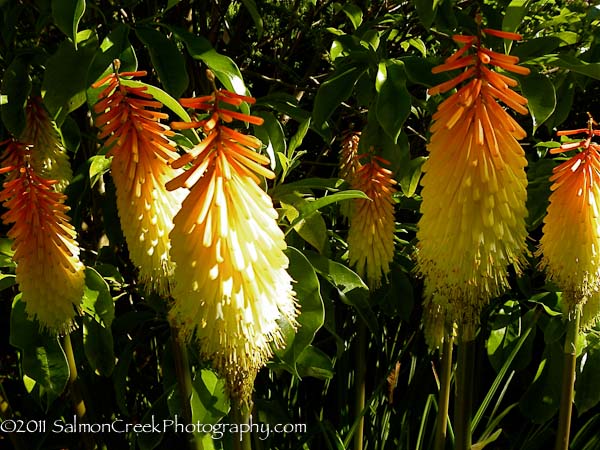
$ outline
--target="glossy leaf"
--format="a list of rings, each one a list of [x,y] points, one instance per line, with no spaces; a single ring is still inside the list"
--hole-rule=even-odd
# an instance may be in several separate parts
[[[310,345],[302,351],[297,360],[297,366],[300,377],[308,376],[321,379],[330,379],[334,376],[333,361],[321,350],[314,346]]]
[[[86,4],[85,0],[52,0],[52,13],[57,27],[68,37],[73,41],[75,49],[77,49],[77,41],[76,37],[79,23],[85,12]]]
[[[543,423],[553,417],[558,410],[560,399],[560,390],[561,384],[563,355],[561,343],[557,342],[546,346],[535,377],[520,402],[520,408],[524,415],[535,423]]]
[[[256,4],[254,0],[241,0],[242,3],[248,11],[252,19],[257,30],[257,34],[259,39],[262,37],[264,29],[263,20],[259,12]]]
[[[129,35],[130,27],[125,24],[118,24],[103,40],[95,54],[88,73],[88,84],[90,85],[103,75],[107,73],[107,68],[112,69],[111,65],[115,59],[119,59],[121,63],[120,71],[135,71],[137,68],[137,61],[128,57],[130,55],[136,56],[129,41]]]
[[[169,29],[173,32],[176,37],[184,43],[190,56],[195,59],[203,61],[227,90],[235,92],[241,95],[249,95],[240,71],[234,61],[230,58],[217,52],[206,38],[196,35],[178,27],[170,26]]]
[[[83,316],[83,335],[84,351],[87,359],[92,369],[102,376],[107,377],[111,375],[115,367],[115,361],[113,335],[111,329],[103,326],[92,318],[88,316]]]
[[[214,424],[229,413],[230,406],[229,398],[225,389],[225,380],[218,377],[213,371],[207,369],[203,369],[198,372],[194,378],[192,388],[192,394],[190,402],[192,411],[192,422],[206,424]]]
[[[531,0],[512,0],[507,7],[502,24],[502,31],[516,32],[521,25],[523,18],[527,12],[528,5]],[[504,44],[506,53],[510,53],[513,42],[512,40],[504,40]]]
[[[254,126],[254,135],[261,140],[266,147],[265,151],[268,155],[271,162],[271,169],[275,169],[277,161],[279,161],[278,157],[276,157],[276,153],[286,153],[286,144],[285,137],[282,126],[272,113],[263,111],[254,111],[253,115],[260,117],[264,120],[263,124],[259,126]]]
[[[295,281],[294,288],[300,308],[300,313],[297,318],[298,328],[294,333],[293,328],[287,327],[285,339],[286,345],[285,349],[276,351],[277,356],[283,361],[291,372],[298,375],[296,366],[299,356],[311,343],[316,333],[324,323],[324,310],[323,301],[320,294],[319,282],[314,269],[304,255],[298,250],[289,246],[286,252],[290,262],[288,272]]]
[[[88,267],[85,272],[85,280],[84,293],[82,305],[84,312],[100,324],[106,328],[110,327],[115,315],[114,302],[107,283],[97,271],[92,268]]]
[[[180,97],[188,86],[189,81],[186,68],[185,61],[175,42],[167,37],[161,32],[151,28],[141,28],[136,28],[136,34],[140,40],[148,50],[154,68],[165,90],[171,95],[175,97]]]
[[[368,199],[368,196],[361,191],[357,190],[347,190],[328,195],[312,201],[306,202],[298,208],[301,215],[290,224],[291,229],[299,222],[320,209],[331,204],[344,200],[359,198]]]
[[[21,299],[21,294],[18,294],[13,301],[10,322],[10,344],[19,349],[21,354],[21,363],[23,374],[31,379],[40,387],[41,391],[46,397],[46,409],[61,395],[66,388],[70,373],[66,356],[59,342],[58,337],[40,331],[39,323],[29,318],[25,310],[25,304]]]
[[[577,407],[578,414],[582,414],[597,405],[600,401],[600,389],[598,389],[598,375],[600,372],[600,337],[594,333],[590,333],[587,337],[587,345],[578,365],[579,369],[575,381],[575,403]]]
[[[187,122],[192,121],[189,115],[179,102],[166,92],[159,88],[143,82],[135,80],[121,79],[123,85],[135,87],[146,87],[146,92],[150,94],[158,101],[175,113],[183,120]]]
[[[48,59],[41,89],[45,91],[44,103],[51,116],[55,118],[62,114],[63,116],[84,104],[86,100],[87,79],[88,69],[94,57],[98,44],[96,34],[89,30],[78,32],[77,38],[79,43],[77,50],[68,42],[61,43],[56,53]]]
[[[520,78],[521,87],[524,95],[528,101],[528,107],[531,113],[533,121],[533,133],[551,116],[555,109],[557,102],[555,89],[553,83],[544,75],[536,73]]]
[[[387,71],[385,80],[379,84],[377,89],[376,110],[377,118],[383,129],[395,143],[397,141],[405,121],[409,116],[411,109],[411,101],[410,94],[406,87],[406,80],[403,65],[389,60],[386,65]]]
[[[5,127],[15,136],[20,136],[24,129],[26,124],[25,106],[29,95],[31,91],[31,79],[28,72],[28,66],[23,60],[16,58],[5,71],[2,78],[1,91],[6,97],[6,101],[0,107],[0,116]]]
[[[341,9],[344,13],[350,20],[355,30],[361,25],[363,18],[363,13],[359,6],[351,3],[348,3],[343,5]]]
[[[319,87],[314,103],[313,114],[313,124],[316,129],[320,131],[324,129],[326,122],[341,103],[349,98],[357,81],[367,68],[354,65],[344,65],[333,72],[331,76]]]

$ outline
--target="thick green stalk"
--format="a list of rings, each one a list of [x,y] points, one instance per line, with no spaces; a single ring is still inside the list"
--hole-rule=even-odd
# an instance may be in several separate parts
[[[355,403],[354,408],[356,420],[359,420],[354,435],[353,450],[362,450],[364,437],[364,418],[363,411],[365,404],[365,395],[366,391],[365,387],[366,373],[367,345],[367,329],[363,320],[359,319],[359,325],[357,335],[357,350],[355,354]]]
[[[63,345],[69,368],[70,375],[69,376],[70,393],[76,414],[82,423],[87,422],[87,409],[81,390],[78,377],[77,365],[75,359],[70,334],[65,334],[63,341]],[[82,433],[82,441],[85,448],[89,450],[96,448],[93,442],[92,437],[89,433]]]
[[[190,401],[192,393],[192,382],[186,344],[182,341],[177,328],[172,325],[171,330],[174,363],[178,387],[182,405],[184,420],[186,424],[192,423],[192,414]],[[188,443],[190,450],[202,449],[202,445],[200,441],[197,437],[196,433],[190,433],[188,436]]]
[[[0,379],[0,421],[10,420],[14,419],[13,412],[4,389]],[[25,448],[25,447],[19,438],[18,434],[14,432],[8,432],[7,430],[6,434],[11,442],[15,450],[21,450]]]
[[[567,331],[564,349],[564,361],[562,379],[562,385],[561,400],[559,414],[559,420],[555,445],[555,450],[568,450],[569,446],[570,430],[572,410],[572,406],[574,398],[574,388],[576,369],[576,351],[581,315],[581,306],[575,306],[567,325]]]
[[[472,442],[472,432],[471,428],[472,418],[473,393],[474,375],[475,345],[475,340],[462,340],[458,344],[458,355],[456,381],[455,422],[456,440],[455,450],[471,450]]]
[[[449,402],[451,389],[452,361],[453,348],[454,340],[451,332],[445,337],[441,357],[441,370],[440,388],[438,400],[438,413],[437,418],[434,450],[444,450],[446,442]]]
[[[249,424],[250,409],[247,405],[241,404],[236,398],[232,405],[233,413],[235,422],[240,425],[241,430],[243,425]],[[252,450],[251,434],[250,432],[242,433],[240,430],[240,436],[233,436],[234,442],[234,446],[235,450]]]

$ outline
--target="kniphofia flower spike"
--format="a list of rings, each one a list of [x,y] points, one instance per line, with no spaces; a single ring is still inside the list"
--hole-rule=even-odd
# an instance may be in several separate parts
[[[360,140],[360,132],[349,132],[342,138],[341,149],[339,159],[339,177],[341,178],[350,184],[352,184],[356,173],[360,168],[361,165],[359,161],[358,148]],[[350,218],[352,215],[353,209],[355,202],[349,200],[341,202],[340,213],[346,218]]]
[[[174,144],[169,137],[175,134],[159,121],[168,118],[167,114],[156,111],[163,105],[154,99],[143,85],[134,85],[123,77],[145,76],[146,72],[124,72],[119,75],[116,71],[93,84],[94,88],[104,87],[94,108],[96,114],[95,125],[100,129],[99,138],[105,139],[104,146],[108,151],[105,156],[112,157],[111,171],[116,189],[117,205],[122,227],[127,243],[131,260],[139,269],[139,277],[142,282],[164,296],[169,293],[173,267],[169,253],[170,245],[168,235],[173,226],[172,220],[185,194],[183,190],[172,192],[166,190],[165,183],[181,172],[170,167],[168,163],[178,157]]]
[[[390,264],[393,260],[395,224],[393,196],[396,182],[392,176],[392,172],[384,166],[389,166],[389,162],[379,156],[370,156],[370,160],[360,165],[353,178],[352,188],[363,191],[370,199],[355,199],[353,205],[353,212],[351,216],[348,236],[349,262],[351,266],[355,266],[358,274],[362,277],[366,277],[367,284],[372,288],[380,287],[382,277],[390,273]],[[358,160],[369,156],[361,155]]]
[[[26,121],[27,125],[19,140],[24,143],[32,145],[35,149],[30,156],[30,162],[37,174],[45,178],[58,181],[53,188],[62,193],[72,179],[72,171],[70,162],[57,127],[50,117],[43,105],[40,97],[31,97],[28,102],[26,108]]]
[[[562,291],[570,310],[579,303],[586,309],[588,298],[599,295],[600,282],[600,145],[592,142],[593,136],[600,136],[600,130],[593,129],[593,121],[590,117],[589,127],[585,129],[558,131],[557,136],[571,136],[577,134],[585,134],[586,138],[573,142],[565,143],[549,152],[555,153],[581,149],[583,150],[553,169],[550,201],[544,221],[543,234],[538,252],[542,257],[540,267],[546,270],[548,278],[557,284]],[[595,314],[583,313],[584,318],[590,316],[587,321],[594,321]],[[597,309],[597,305],[592,301],[589,308]]]
[[[184,106],[207,111],[208,118],[190,123],[172,123],[174,129],[200,127],[205,134],[205,139],[171,165],[176,168],[190,165],[186,171],[166,184],[169,189],[184,187],[190,191],[174,220],[171,255],[176,263],[174,297],[171,317],[187,338],[197,340],[202,355],[213,362],[214,367],[226,378],[230,394],[241,403],[249,402],[256,373],[271,356],[271,345],[280,345],[282,338],[279,321],[284,320],[295,324],[296,309],[291,277],[287,274],[288,259],[283,251],[286,247],[283,234],[277,224],[278,215],[269,196],[260,186],[262,176],[273,179],[274,174],[267,168],[268,158],[257,152],[262,144],[255,137],[243,134],[225,125],[234,119],[261,125],[262,119],[235,111],[231,108],[246,102],[252,104],[255,99],[223,90],[216,90],[206,97],[180,100]]]
[[[10,141],[4,152],[0,173],[8,173],[0,195],[0,199],[7,210],[2,216],[3,223],[12,225],[7,236],[13,240],[14,259],[16,263],[16,279],[29,315],[38,319],[41,327],[54,334],[64,334],[74,327],[73,319],[79,311],[83,295],[84,281],[84,266],[79,259],[79,248],[76,241],[76,234],[67,214],[69,208],[64,205],[65,195],[55,190],[56,181],[44,178],[38,174],[31,163],[33,155],[37,149],[16,141]]]
[[[431,95],[445,92],[457,87],[457,91],[441,103],[433,117],[431,141],[428,146],[430,156],[423,168],[422,217],[419,222],[418,269],[425,280],[425,297],[444,300],[444,307],[451,321],[463,325],[463,338],[469,340],[473,338],[481,309],[492,298],[500,294],[507,286],[507,264],[513,264],[518,271],[525,249],[526,183],[524,152],[517,140],[525,137],[526,133],[497,101],[522,114],[527,113],[526,100],[510,88],[517,86],[517,81],[495,69],[526,75],[530,70],[517,65],[518,58],[493,51],[484,47],[481,40],[484,35],[492,35],[514,40],[522,38],[517,34],[484,28],[477,36],[454,35],[454,41],[464,46],[434,69],[434,73],[462,69],[460,75],[428,90]]]

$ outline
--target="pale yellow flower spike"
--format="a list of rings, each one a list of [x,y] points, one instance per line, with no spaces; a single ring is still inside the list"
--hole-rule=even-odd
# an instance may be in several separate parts
[[[520,113],[526,113],[526,99],[509,89],[516,84],[511,78],[493,71],[493,65],[524,74],[529,70],[516,65],[518,58],[494,52],[483,47],[478,36],[453,36],[454,41],[464,44],[463,48],[432,71],[436,73],[457,68],[466,68],[456,78],[430,89],[430,94],[445,92],[470,78],[469,82],[439,105],[431,129],[432,134],[428,148],[430,156],[423,167],[421,217],[418,227],[418,270],[425,279],[425,298],[444,298],[448,303],[449,323],[456,322],[462,326],[462,340],[471,340],[479,323],[480,310],[492,299],[508,288],[507,265],[513,264],[517,271],[523,262],[523,255],[526,250],[526,190],[527,180],[524,168],[527,164],[523,150],[517,140],[525,137],[525,132],[496,101],[499,100]],[[498,31],[485,29],[484,33],[494,35]],[[512,39],[520,37],[511,33]],[[467,54],[470,49],[476,54]]]
[[[42,103],[41,97],[34,97],[29,99],[26,109],[26,126],[19,141],[35,146],[35,151],[31,156],[31,163],[37,173],[45,178],[58,181],[53,188],[62,193],[72,179],[72,171],[68,155],[65,149],[59,132],[55,124],[50,118]]]
[[[116,189],[117,205],[123,231],[128,247],[131,260],[139,269],[139,280],[162,295],[169,295],[174,266],[169,255],[170,243],[168,235],[173,226],[172,219],[178,210],[185,195],[185,190],[166,191],[165,183],[182,172],[171,167],[167,164],[178,157],[174,144],[169,138],[172,134],[165,125],[159,123],[169,115],[152,110],[163,106],[147,93],[145,87],[132,87],[122,84],[118,75],[112,74],[94,84],[97,88],[108,82],[107,87],[99,94],[100,101],[93,107],[96,113],[95,124],[101,129],[100,138],[108,138],[103,145],[108,149],[107,157],[112,156],[111,171]],[[120,77],[145,75],[145,72],[120,73]]]
[[[349,262],[351,266],[355,266],[358,274],[362,277],[366,277],[367,284],[372,288],[380,287],[382,277],[390,273],[390,264],[393,259],[395,226],[393,197],[395,181],[390,170],[381,167],[390,163],[381,158],[372,156],[370,161],[359,167],[353,178],[352,188],[363,191],[370,199],[358,199],[354,201],[348,236]]]
[[[28,315],[37,318],[42,328],[53,334],[65,334],[74,327],[74,317],[80,310],[84,287],[84,266],[79,259],[79,248],[76,241],[76,232],[69,222],[68,207],[64,205],[65,196],[54,189],[55,182],[39,176],[30,162],[36,149],[15,141],[8,145],[3,158],[3,166],[0,173],[8,173],[7,179],[0,194],[0,200],[8,211],[1,217],[5,224],[12,224],[7,236],[13,239],[14,259],[16,263],[16,279]]]
[[[272,178],[273,173],[264,167],[268,159],[255,151],[262,145],[256,138],[244,135],[221,124],[221,120],[232,118],[260,124],[261,119],[218,107],[221,102],[235,105],[252,99],[224,91],[216,91],[213,95],[196,99],[182,99],[182,105],[209,110],[210,119],[196,123],[174,123],[172,128],[203,127],[207,135],[201,144],[172,164],[178,166],[192,162],[192,167],[167,185],[170,190],[184,185],[190,190],[174,220],[171,255],[176,263],[174,301],[170,316],[187,338],[198,340],[201,352],[227,380],[229,392],[239,402],[249,404],[255,375],[271,356],[271,345],[282,345],[281,319],[295,325],[296,309],[291,277],[287,274],[288,260],[283,251],[286,247],[283,233],[277,225],[278,215],[269,196],[260,188],[258,174]]]

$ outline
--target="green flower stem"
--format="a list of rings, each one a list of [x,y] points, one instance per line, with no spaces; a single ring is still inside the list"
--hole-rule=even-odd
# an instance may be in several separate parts
[[[78,377],[78,372],[73,350],[70,334],[66,334],[63,339],[63,345],[69,368],[69,390],[76,414],[80,421],[84,423],[87,422],[87,408],[82,393]],[[96,448],[92,439],[92,436],[88,433],[82,433],[82,441],[85,448],[89,450]]]
[[[181,339],[178,329],[171,325],[171,330],[173,354],[175,368],[178,388],[182,404],[182,411],[185,423],[188,424],[192,423],[192,414],[190,401],[192,393],[192,382],[186,345]],[[190,433],[188,436],[188,442],[190,450],[197,450],[202,449],[202,444],[196,433]]]
[[[233,414],[235,422],[239,424],[241,429],[243,424],[249,424],[250,408],[246,405],[240,404],[239,400],[235,400],[232,405]],[[252,450],[251,433],[241,433],[241,431],[239,436],[233,436],[235,450]]]
[[[441,371],[440,388],[438,402],[438,411],[436,429],[434,450],[444,450],[446,442],[448,415],[450,393],[451,391],[452,361],[454,339],[451,332],[445,337],[441,357]]]
[[[355,354],[355,406],[354,408],[356,420],[359,420],[354,435],[353,450],[362,450],[364,437],[364,414],[362,413],[365,405],[365,393],[367,348],[368,338],[367,329],[363,320],[359,319],[359,325],[357,335],[357,350]]]
[[[574,398],[574,387],[576,370],[577,342],[579,331],[581,315],[581,307],[578,305],[574,307],[567,324],[567,331],[564,349],[564,359],[562,379],[562,385],[561,400],[559,414],[559,420],[555,445],[555,450],[567,450],[569,446],[570,430],[572,410],[572,406]]]
[[[458,354],[456,384],[455,419],[456,441],[455,450],[471,450],[472,442],[471,430],[473,397],[474,372],[475,350],[475,340],[462,340],[458,345]]]
[[[14,419],[13,412],[4,389],[0,379],[0,421],[9,420]],[[25,446],[19,438],[17,433],[11,432],[5,432],[11,442],[15,450],[24,450]]]

